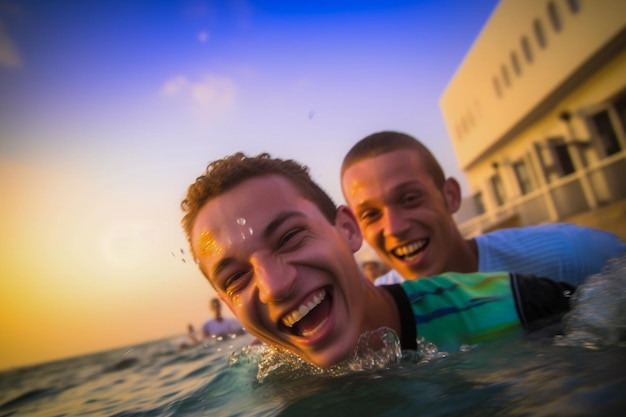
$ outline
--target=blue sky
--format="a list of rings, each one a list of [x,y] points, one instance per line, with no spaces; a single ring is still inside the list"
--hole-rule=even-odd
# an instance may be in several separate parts
[[[0,349],[0,367],[45,360],[180,333],[189,321],[199,326],[208,315],[207,301],[212,291],[192,265],[183,261],[186,244],[179,226],[179,204],[187,187],[210,161],[240,150],[252,155],[261,152],[297,160],[309,166],[314,177],[340,204],[339,169],[344,154],[362,137],[379,130],[401,130],[422,139],[440,159],[446,173],[465,182],[455,159],[437,101],[498,1],[493,0],[459,1],[327,1],[305,2],[257,1],[68,1],[0,0],[0,225],[4,229],[0,238],[0,300],[3,306],[0,333],[9,340]],[[69,331],[86,335],[70,347],[59,334]],[[42,327],[48,329],[46,350],[37,345]]]

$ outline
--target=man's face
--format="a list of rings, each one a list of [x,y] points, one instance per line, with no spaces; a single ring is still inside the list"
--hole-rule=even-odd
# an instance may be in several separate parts
[[[452,217],[454,207],[449,182],[442,190],[436,186],[418,152],[410,150],[398,150],[360,161],[348,169],[343,175],[342,186],[344,197],[350,208],[355,214],[364,238],[376,251],[389,267],[396,269],[404,278],[412,279],[441,273],[451,269],[454,263],[455,251],[451,249],[458,245],[458,239],[462,239]]]
[[[363,270],[367,278],[372,282],[374,282],[381,274],[382,276],[382,270],[381,265],[377,262],[366,262],[362,264],[362,266]]]
[[[361,236],[356,222],[347,207],[338,208],[336,224],[332,225],[313,203],[301,197],[293,185],[283,177],[271,175],[247,180],[223,194],[207,202],[196,218],[191,235],[192,246],[200,265],[215,287],[219,295],[250,333],[268,344],[285,348],[320,366],[325,367],[344,359],[353,351],[362,329],[364,280],[352,255],[361,246]]]
[[[213,301],[212,299],[210,306],[210,308],[213,313],[213,315],[217,317],[218,316],[221,314],[221,303],[220,305],[219,301]]]

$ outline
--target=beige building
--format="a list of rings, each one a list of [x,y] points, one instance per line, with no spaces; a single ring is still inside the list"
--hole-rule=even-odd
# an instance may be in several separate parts
[[[626,0],[502,0],[497,6],[451,80],[439,102],[458,161],[468,180],[471,196],[465,199],[456,219],[464,235],[468,237],[501,227],[556,222],[624,200],[626,196]]]

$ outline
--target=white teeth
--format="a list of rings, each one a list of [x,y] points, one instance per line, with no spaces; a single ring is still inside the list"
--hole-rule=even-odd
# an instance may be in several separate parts
[[[412,243],[405,246],[400,247],[393,250],[393,253],[397,256],[403,257],[414,253],[418,251],[425,245],[426,242],[427,241],[423,240],[417,243]]]
[[[314,296],[312,300],[307,303],[303,304],[292,312],[284,317],[282,320],[284,325],[290,328],[303,318],[305,316],[314,308],[321,303],[322,300],[324,300],[326,295],[325,290],[321,290],[319,293]]]

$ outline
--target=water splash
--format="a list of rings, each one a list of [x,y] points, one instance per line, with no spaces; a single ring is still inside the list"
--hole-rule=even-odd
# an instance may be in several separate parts
[[[384,369],[399,363],[425,363],[448,356],[448,352],[440,352],[434,344],[426,341],[421,337],[417,339],[418,349],[414,351],[401,350],[399,338],[393,330],[386,328],[381,328],[374,331],[364,333],[359,339],[353,355],[340,363],[327,368],[321,368],[307,362],[300,357],[286,350],[264,345],[249,346],[231,355],[230,362],[231,366],[245,363],[258,362],[257,382],[261,383],[271,381],[288,381],[310,376],[322,376],[337,377],[357,372]]]
[[[559,346],[580,347],[591,349],[599,349],[610,346],[621,345],[626,345],[626,255],[611,260],[602,272],[591,276],[577,289],[571,300],[571,310],[563,318],[564,335],[555,338],[555,344]]]
[[[371,332],[367,332],[360,336],[353,355],[340,363],[327,368],[321,368],[305,361],[298,356],[285,350],[269,349],[261,359],[259,365],[257,378],[259,382],[276,379],[285,380],[292,380],[312,375],[331,376],[335,377],[354,372],[375,369],[381,369],[400,361],[401,355],[400,343],[396,333],[386,327]]]
[[[292,380],[312,375],[333,376],[338,376],[358,371],[373,369],[381,369],[394,363],[398,363],[402,357],[399,340],[395,332],[386,328],[382,328],[375,331],[363,333],[360,338],[354,353],[352,357],[340,363],[328,368],[321,368],[307,362],[298,356],[286,350],[265,345],[249,346],[230,356],[230,365],[254,362],[258,363],[257,381],[261,383],[271,380]]]
[[[247,365],[252,364],[257,365],[265,353],[266,348],[267,349],[266,345],[260,344],[256,344],[250,345],[244,347],[238,351],[232,352],[229,358],[229,366],[234,366]]]
[[[407,362],[425,364],[448,356],[448,352],[443,351],[439,351],[438,347],[433,343],[426,340],[422,336],[418,336],[416,340],[417,342],[417,351],[408,350],[402,351],[402,362]],[[459,350],[463,352],[466,352],[474,348],[473,346],[467,345],[462,345]]]

